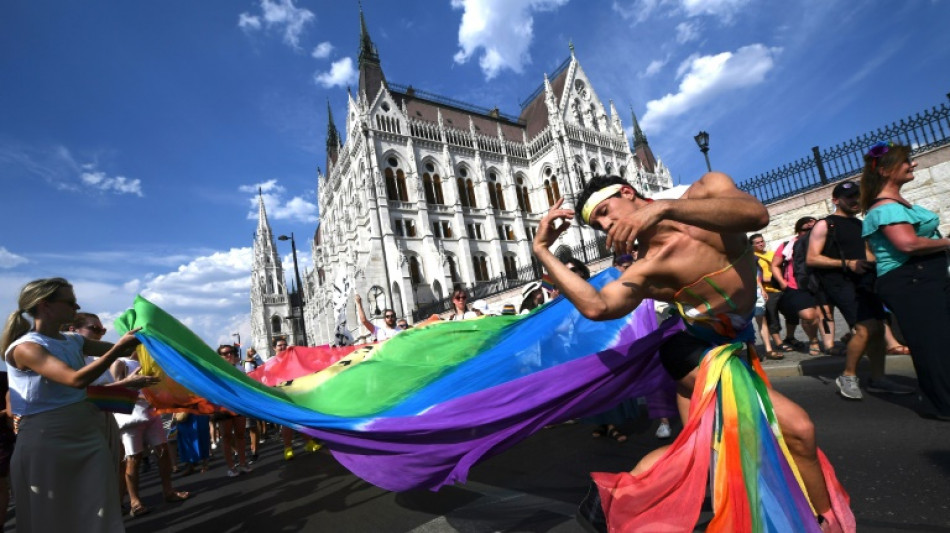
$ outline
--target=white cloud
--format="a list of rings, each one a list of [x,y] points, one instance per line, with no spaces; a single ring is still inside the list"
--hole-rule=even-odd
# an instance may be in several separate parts
[[[650,77],[658,73],[668,62],[668,58],[661,60],[652,60],[643,73],[639,74],[641,78],[646,77]]]
[[[676,39],[679,44],[684,44],[696,40],[699,36],[699,31],[698,24],[693,22],[682,22],[676,26],[677,35]]]
[[[256,220],[259,212],[258,201],[258,190],[260,190],[260,196],[264,201],[267,216],[269,220],[291,220],[308,223],[314,223],[318,221],[318,209],[317,205],[299,196],[295,196],[289,199],[285,199],[285,188],[278,184],[276,180],[269,180],[262,183],[251,185],[244,185],[239,187],[238,191],[252,194],[248,201],[250,208],[247,215],[248,220]]]
[[[661,16],[684,16],[688,17],[709,16],[716,17],[724,23],[730,23],[735,15],[739,13],[752,0],[615,0],[612,5],[613,10],[626,20],[633,20],[634,24],[643,23],[662,7],[665,8]]]
[[[250,339],[249,313],[250,303],[250,274],[254,254],[249,246],[197,257],[173,271],[142,282],[135,280],[125,285],[140,284],[142,296],[172,314],[213,347],[218,344],[233,342],[232,333],[240,333],[243,339]]]
[[[615,0],[612,5],[613,10],[619,14],[623,19],[628,20],[633,19],[636,24],[647,20],[661,2],[661,0],[636,0],[626,3]]]
[[[325,88],[338,87],[342,87],[354,83],[357,79],[358,74],[354,66],[351,58],[346,57],[332,63],[329,71],[320,73],[314,75],[314,81]]]
[[[12,268],[30,261],[26,258],[8,251],[4,246],[0,246],[0,268]]]
[[[64,275],[73,285],[83,311],[97,313],[109,330],[105,339],[115,341],[118,337],[111,323],[131,305],[136,294],[140,294],[170,313],[191,329],[211,346],[233,341],[232,334],[239,333],[244,341],[250,340],[250,277],[253,260],[252,248],[244,247],[190,255],[171,270],[158,275],[144,274],[133,274],[125,278],[115,276],[115,263],[105,268],[90,268],[53,258],[31,258],[29,270],[15,269],[0,272],[0,301],[8,308],[16,303],[21,288],[31,279],[52,275]],[[298,251],[298,259],[303,258],[305,266],[310,257]],[[121,253],[105,251],[106,256],[113,257]],[[82,261],[93,259],[91,255]],[[126,251],[126,256],[135,256]]]
[[[681,0],[682,7],[688,16],[692,16],[707,15],[719,18],[725,22],[731,21],[732,17],[746,6],[750,0]]]
[[[256,30],[260,29],[262,25],[260,17],[248,14],[249,13],[243,13],[239,15],[239,20],[238,24],[242,29],[249,30]]]
[[[260,0],[261,15],[245,13],[239,15],[238,26],[246,32],[257,31],[264,27],[269,30],[275,30],[283,33],[283,41],[294,49],[300,49],[299,40],[305,26],[315,20],[315,14],[306,8],[299,8],[294,5],[294,0]]]
[[[314,49],[311,55],[313,58],[322,59],[328,58],[333,49],[332,43],[328,42],[321,42]]]
[[[109,177],[104,172],[98,171],[85,171],[80,174],[80,179],[83,184],[93,189],[105,192],[113,192],[117,194],[133,194],[140,197],[144,197],[141,187],[141,181],[138,179],[129,179],[123,176]]]
[[[453,56],[456,63],[462,64],[481,50],[479,64],[487,80],[494,78],[505,68],[521,74],[524,65],[530,62],[528,50],[533,37],[533,13],[555,10],[569,0],[452,0],[452,8],[464,10],[459,30],[459,51]]]
[[[740,48],[734,52],[725,52],[710,56],[692,56],[685,61],[678,70],[678,78],[681,78],[678,92],[647,103],[647,109],[640,126],[645,130],[658,131],[667,120],[677,117],[723,93],[759,84],[764,81],[766,74],[773,68],[776,56],[782,49],[765,47],[759,43]]]

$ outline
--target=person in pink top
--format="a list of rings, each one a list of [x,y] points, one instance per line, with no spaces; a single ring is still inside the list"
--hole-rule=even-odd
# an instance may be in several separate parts
[[[796,237],[778,246],[772,260],[772,268],[773,278],[783,292],[778,304],[778,309],[788,322],[790,317],[799,319],[802,328],[809,340],[808,355],[817,356],[821,354],[821,345],[818,338],[818,329],[820,316],[817,307],[818,303],[811,293],[799,287],[795,277],[793,254],[795,241],[808,233],[816,223],[816,219],[812,217],[804,217],[796,221],[795,228]]]

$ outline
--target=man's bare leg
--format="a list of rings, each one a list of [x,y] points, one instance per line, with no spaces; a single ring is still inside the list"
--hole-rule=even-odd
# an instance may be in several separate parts
[[[769,393],[777,420],[781,429],[787,446],[798,468],[812,505],[820,515],[831,509],[830,499],[818,459],[814,433],[814,426],[810,418],[802,408],[774,389],[769,389]],[[644,456],[631,472],[634,476],[649,470],[666,451],[669,446],[664,446],[653,451]],[[691,391],[694,386],[698,369],[694,369],[688,375],[678,382],[681,392],[687,389]]]

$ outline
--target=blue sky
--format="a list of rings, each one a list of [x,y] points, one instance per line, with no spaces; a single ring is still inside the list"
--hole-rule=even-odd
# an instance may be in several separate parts
[[[274,232],[296,234],[304,265],[309,264],[309,238],[316,228],[316,168],[324,166],[327,103],[337,118],[345,116],[346,86],[356,87],[359,22],[356,1],[265,0],[181,2],[33,2],[14,0],[0,3],[0,182],[3,186],[4,221],[0,227],[0,311],[14,310],[20,286],[36,277],[63,276],[74,282],[81,305],[111,322],[139,292],[172,312],[213,345],[237,333],[248,339],[250,248],[256,224],[256,193],[262,186]],[[568,56],[571,42],[600,99],[613,100],[628,128],[630,108],[636,112],[653,149],[682,184],[696,180],[705,164],[692,138],[701,128],[711,134],[711,164],[739,181],[808,155],[812,146],[829,146],[943,102],[950,87],[949,3],[936,0],[881,1],[811,0],[776,2],[749,0],[470,0],[397,2],[365,0],[362,6],[388,80],[516,115],[521,102]]]

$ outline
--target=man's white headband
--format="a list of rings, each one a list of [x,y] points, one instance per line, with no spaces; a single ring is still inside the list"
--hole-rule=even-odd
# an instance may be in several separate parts
[[[582,219],[585,224],[590,224],[590,216],[595,208],[602,202],[620,192],[622,185],[618,184],[614,184],[605,187],[591,194],[584,206],[581,212]]]

